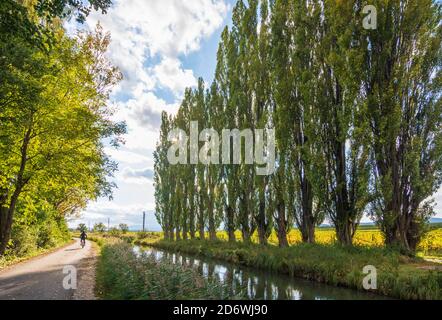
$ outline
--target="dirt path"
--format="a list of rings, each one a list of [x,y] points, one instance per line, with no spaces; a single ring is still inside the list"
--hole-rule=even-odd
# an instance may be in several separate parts
[[[97,254],[96,248],[88,241],[84,249],[81,249],[79,239],[75,243],[52,253],[17,265],[0,272],[0,300],[69,300],[74,299],[79,300],[95,298],[93,293],[95,276],[95,265]],[[75,284],[74,276],[77,272],[77,290],[68,287]]]

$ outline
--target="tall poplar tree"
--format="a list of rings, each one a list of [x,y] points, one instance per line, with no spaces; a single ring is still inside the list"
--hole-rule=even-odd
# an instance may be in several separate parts
[[[372,214],[385,235],[387,245],[398,246],[408,251],[415,251],[424,231],[429,219],[434,213],[430,198],[441,186],[442,153],[441,108],[441,51],[442,45],[441,4],[430,0],[416,2],[395,0],[387,2],[377,1],[373,3],[379,10],[377,30],[361,31],[361,45],[367,67],[364,71],[363,88],[368,107],[368,115],[372,132],[374,193],[375,199],[372,204]]]

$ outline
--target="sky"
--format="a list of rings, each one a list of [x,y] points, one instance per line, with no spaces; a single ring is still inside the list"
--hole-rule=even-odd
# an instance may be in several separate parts
[[[82,27],[93,31],[98,21],[105,31],[111,32],[112,40],[107,57],[123,72],[124,79],[114,90],[109,103],[115,111],[114,121],[126,121],[129,133],[124,136],[125,144],[117,150],[107,146],[105,152],[120,166],[113,180],[119,187],[114,190],[113,201],[102,199],[90,203],[79,219],[70,219],[69,226],[76,227],[80,222],[92,226],[100,221],[107,225],[109,217],[111,227],[125,222],[132,228],[141,228],[143,211],[146,211],[146,226],[148,230],[156,231],[160,230],[154,215],[155,206],[153,180],[153,153],[158,140],[162,111],[175,114],[183,97],[185,88],[196,86],[198,77],[203,77],[207,84],[212,81],[216,63],[216,53],[222,30],[231,20],[231,13],[235,0],[192,0],[188,1],[176,0],[114,0],[113,6],[106,15],[92,13]],[[67,22],[67,30],[72,31],[79,27],[74,21]]]
[[[161,112],[176,113],[186,87],[195,87],[198,77],[203,77],[207,84],[212,81],[216,63],[216,53],[222,30],[226,25],[230,25],[231,13],[235,0],[114,0],[113,6],[109,9],[107,14],[91,13],[83,27],[93,31],[98,22],[111,34],[112,40],[107,57],[123,72],[124,79],[115,89],[108,104],[115,110],[114,121],[126,121],[129,133],[124,136],[126,144],[117,150],[107,146],[105,152],[120,166],[113,180],[119,186],[114,191],[113,200],[103,199],[90,203],[78,219],[71,219],[69,223],[70,227],[76,227],[81,222],[91,227],[98,222],[108,223],[108,218],[111,227],[123,223],[127,224],[133,229],[141,229],[143,212],[146,211],[146,229],[152,231],[161,231],[154,215],[155,204],[153,181],[153,154],[159,135]],[[435,196],[440,203],[438,212],[442,212],[442,191]],[[68,30],[73,31],[79,26],[69,21],[66,26]]]

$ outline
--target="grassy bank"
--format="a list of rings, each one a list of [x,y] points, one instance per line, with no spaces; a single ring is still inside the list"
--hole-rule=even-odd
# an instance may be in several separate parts
[[[399,255],[398,253],[381,248],[373,247],[355,247],[351,248],[334,245],[312,245],[300,244],[287,248],[280,248],[272,246],[264,247],[254,244],[235,243],[233,244],[222,241],[214,242],[208,242],[195,240],[175,242],[162,241],[149,244],[161,249],[189,254],[199,255],[274,272],[284,273],[290,275],[333,285],[363,290],[363,279],[367,276],[363,272],[363,268],[368,265],[376,266],[378,275],[378,289],[375,293],[401,299],[442,299],[442,271],[422,269],[423,261],[417,258],[413,259]]]
[[[100,297],[109,300],[184,300],[207,299],[219,299],[224,300],[230,298],[228,295],[228,290],[214,279],[205,279],[199,275],[193,269],[164,262],[159,262],[149,255],[145,254],[138,256],[134,253],[133,248],[130,244],[122,241],[111,243],[105,242],[101,239],[102,248],[100,257],[97,268],[97,290]]]

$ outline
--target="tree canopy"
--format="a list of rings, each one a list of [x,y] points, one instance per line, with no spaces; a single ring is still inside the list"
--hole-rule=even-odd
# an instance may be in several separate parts
[[[61,225],[65,225],[65,218],[79,213],[89,201],[101,196],[111,196],[114,185],[109,180],[116,169],[116,164],[108,158],[104,151],[104,141],[109,140],[114,146],[118,146],[125,131],[125,124],[112,122],[112,110],[107,106],[111,88],[121,80],[121,73],[104,57],[111,37],[98,25],[94,32],[80,32],[73,38],[66,36],[62,27],[57,24],[41,24],[35,13],[42,14],[44,6],[57,5],[81,5],[79,1],[48,1],[30,2],[23,6],[16,2],[7,0],[0,5],[1,18],[0,73],[0,255],[10,246],[11,233],[19,221],[32,226],[32,220],[36,221],[50,215]],[[30,34],[7,28],[13,23],[26,27]],[[47,14],[57,16],[59,8],[52,11],[48,9]],[[37,40],[43,45],[34,45]],[[50,41],[51,45],[46,45],[46,41]]]

